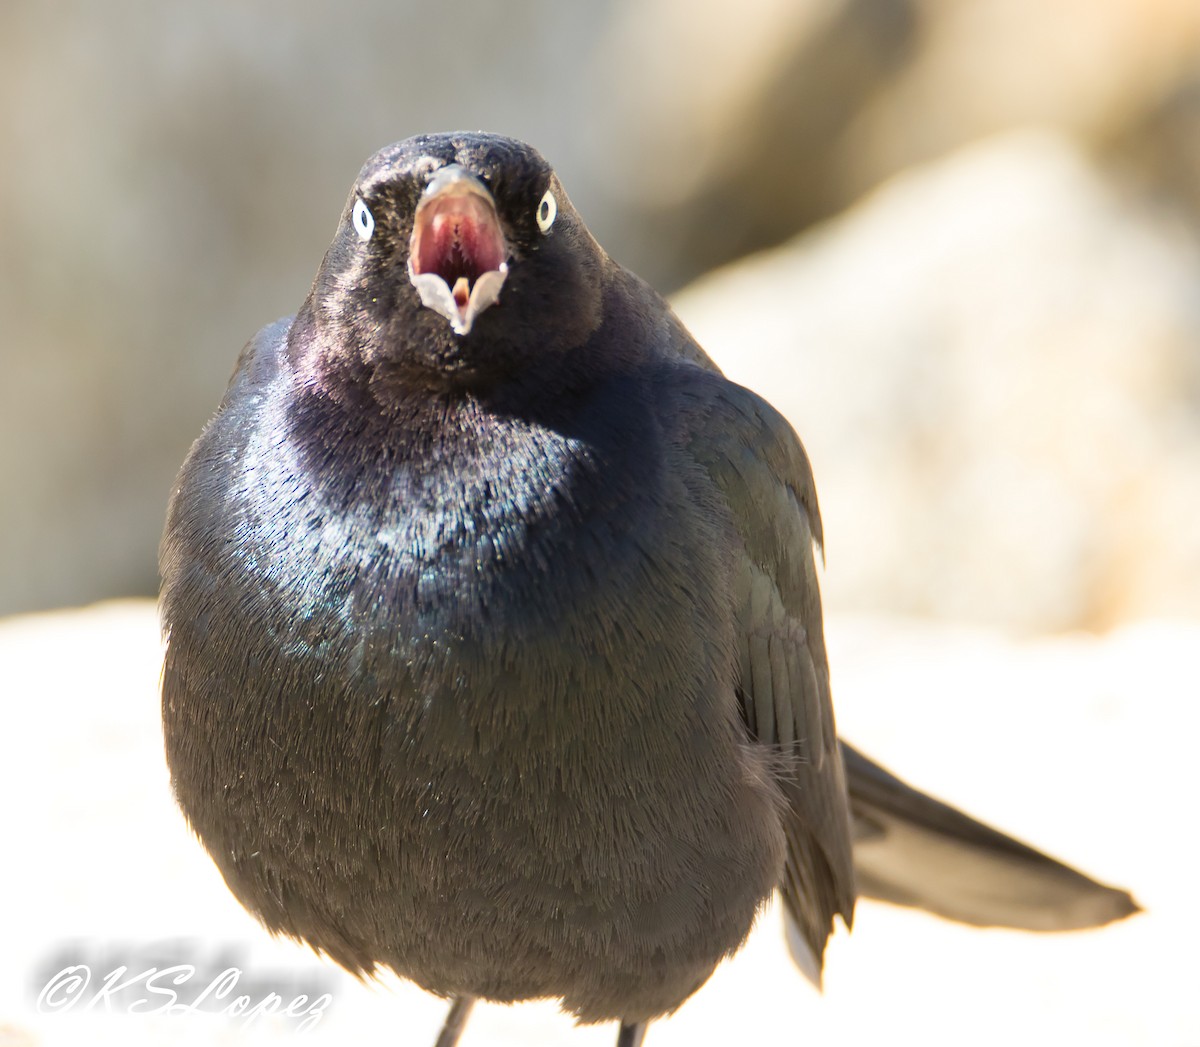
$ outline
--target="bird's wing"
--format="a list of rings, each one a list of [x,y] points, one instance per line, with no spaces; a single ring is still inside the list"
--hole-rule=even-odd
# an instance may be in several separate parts
[[[815,554],[822,538],[813,477],[807,456],[790,424],[762,398],[713,372],[683,365],[693,387],[687,394],[698,408],[688,435],[688,450],[710,475],[727,503],[739,540],[734,554],[737,636],[740,645],[738,695],[749,735],[778,753],[774,767],[786,801],[787,860],[781,891],[788,914],[818,966],[836,913],[850,925],[855,897],[850,821],[845,781],[831,702]]]

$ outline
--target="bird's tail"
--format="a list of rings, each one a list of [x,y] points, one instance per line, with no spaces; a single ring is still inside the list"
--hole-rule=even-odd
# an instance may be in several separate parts
[[[906,906],[920,908],[952,920],[979,926],[996,926],[1038,931],[1060,931],[1101,926],[1141,910],[1128,892],[1105,885],[907,785],[846,744],[842,746],[855,833],[854,860],[859,895]]]

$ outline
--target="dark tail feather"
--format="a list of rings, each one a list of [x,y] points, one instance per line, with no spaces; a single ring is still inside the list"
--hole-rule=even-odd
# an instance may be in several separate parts
[[[843,742],[842,747],[855,830],[854,859],[859,895],[921,909],[971,925],[1008,927],[1039,931],[1059,931],[1099,926],[1141,911],[1129,893],[1102,884],[908,786]]]

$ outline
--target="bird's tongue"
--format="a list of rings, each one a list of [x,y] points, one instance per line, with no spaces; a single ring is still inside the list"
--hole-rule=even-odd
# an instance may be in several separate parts
[[[426,201],[417,211],[410,247],[410,277],[424,304],[447,318],[457,333],[465,334],[478,314],[495,302],[507,271],[505,241],[494,209],[488,201],[472,193],[453,193]]]
[[[469,298],[470,288],[468,279],[465,275],[456,280],[452,289],[452,294],[460,313],[465,310],[469,302]]]

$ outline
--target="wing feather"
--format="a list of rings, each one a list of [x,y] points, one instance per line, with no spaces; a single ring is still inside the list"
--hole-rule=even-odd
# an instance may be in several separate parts
[[[738,696],[749,737],[778,754],[774,764],[786,805],[787,862],[780,887],[786,910],[818,966],[836,914],[851,923],[855,896],[849,807],[830,694],[816,562],[822,531],[811,469],[801,443],[787,421],[759,396],[711,371],[687,367],[692,376],[688,395],[701,407],[687,446],[714,482],[729,509],[737,536],[734,562],[739,664]]]

